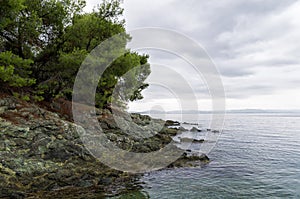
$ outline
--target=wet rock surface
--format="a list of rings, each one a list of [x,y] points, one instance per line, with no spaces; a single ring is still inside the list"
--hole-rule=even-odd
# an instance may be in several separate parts
[[[195,154],[190,152],[192,151],[188,151],[184,153],[183,154],[179,159],[168,166],[169,168],[180,167],[193,167],[200,166],[204,164],[209,163],[210,159],[204,154]]]
[[[132,190],[132,181],[137,179],[139,175],[118,171],[108,167],[92,156],[83,144],[77,130],[78,126],[71,122],[61,119],[62,117],[55,113],[50,112],[35,105],[21,101],[9,96],[0,98],[0,155],[1,159],[0,164],[0,197],[17,198],[23,198],[27,197],[32,198],[49,198],[53,197],[58,198],[72,198],[75,196],[79,198],[97,198],[107,195],[114,195],[127,190]],[[178,134],[179,130],[168,126],[178,125],[178,123],[169,121],[166,123],[161,120],[154,120],[147,116],[136,114],[130,114],[130,121],[138,125],[135,130],[136,133],[146,133],[152,136],[144,138],[128,133],[125,128],[120,129],[121,124],[117,124],[110,111],[106,110],[97,112],[98,121],[108,139],[122,149],[133,152],[146,153],[159,150],[172,141],[172,137]],[[193,162],[208,162],[208,158],[200,155],[190,155],[184,152],[182,157],[168,167],[193,166]],[[132,128],[127,130],[132,132]]]

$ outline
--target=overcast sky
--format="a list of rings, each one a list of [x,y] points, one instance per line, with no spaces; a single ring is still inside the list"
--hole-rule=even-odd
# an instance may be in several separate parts
[[[300,1],[294,0],[192,0],[185,1],[177,0],[125,0],[123,4],[127,30],[146,27],[157,27],[171,29],[190,37],[202,46],[207,52],[220,72],[226,95],[226,103],[227,109],[300,109],[300,5]],[[159,70],[159,65],[167,65],[175,69],[185,79],[191,84],[198,99],[199,109],[204,110],[210,109],[211,103],[209,93],[203,80],[192,76],[188,65],[178,58],[164,52],[152,51],[145,51],[151,56],[150,61],[152,69],[152,73],[148,80],[152,78],[168,78],[176,84],[176,80]],[[165,110],[180,109],[177,98],[168,90],[157,85],[152,85],[149,89],[143,92],[146,99],[130,105],[130,110],[147,110],[160,107]],[[93,0],[87,0],[87,6],[86,10],[90,10],[101,1]]]

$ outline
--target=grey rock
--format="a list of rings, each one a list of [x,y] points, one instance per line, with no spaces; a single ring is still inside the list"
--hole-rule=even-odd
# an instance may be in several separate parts
[[[19,101],[10,96],[0,100],[0,172],[0,197],[15,198],[53,196],[58,196],[55,194],[71,195],[76,192],[88,194],[92,189],[91,187],[96,187],[98,191],[103,189],[101,196],[102,198],[104,190],[117,194],[124,185],[137,177],[135,175],[117,171],[106,166],[93,157],[83,144],[79,135],[87,131],[80,126],[64,120],[55,113],[50,112],[35,105]],[[136,114],[129,115],[133,121],[141,126],[140,133],[147,126],[158,128],[153,131],[147,131],[151,137],[143,138],[138,138],[133,136],[127,132],[123,132],[117,125],[110,111],[106,110],[101,111],[96,110],[96,114],[106,137],[118,147],[132,152],[145,153],[159,150],[171,142],[173,136],[177,135],[180,130],[157,124],[165,123],[161,120],[152,119],[148,116]],[[183,162],[190,162],[192,159],[201,160],[206,158],[191,158],[183,155],[176,166],[189,166]],[[175,125],[179,124],[178,122],[168,121],[169,124]],[[82,195],[83,199],[88,195]],[[118,184],[122,181],[122,185]],[[160,127],[159,131],[156,130]]]
[[[200,131],[202,130],[195,127],[191,127],[193,128],[189,131],[194,132],[202,132]]]

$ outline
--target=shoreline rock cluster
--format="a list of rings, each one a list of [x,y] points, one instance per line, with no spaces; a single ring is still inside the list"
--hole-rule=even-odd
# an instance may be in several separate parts
[[[0,155],[1,159],[0,166],[0,197],[21,198],[29,197],[30,198],[50,197],[56,195],[66,196],[69,194],[81,194],[86,198],[94,198],[95,196],[114,195],[124,191],[132,185],[132,181],[137,179],[140,175],[118,171],[108,167],[92,156],[84,146],[76,130],[76,125],[69,121],[63,119],[56,113],[48,111],[36,105],[21,101],[10,96],[0,97]],[[107,137],[119,147],[128,151],[145,153],[158,150],[173,140],[171,138],[179,133],[178,129],[168,127],[178,124],[175,122],[169,121],[153,136],[143,140],[130,137],[127,133],[122,132],[115,122],[111,112],[105,109],[105,118],[103,111],[99,116],[99,122]],[[209,161],[208,157],[204,155],[200,156],[191,156],[184,152],[181,157],[175,162],[168,166],[170,168],[188,166],[192,166],[199,162],[204,163]],[[137,114],[131,114],[130,116],[133,122],[143,127],[151,125],[151,117]],[[155,122],[165,122],[160,119]]]

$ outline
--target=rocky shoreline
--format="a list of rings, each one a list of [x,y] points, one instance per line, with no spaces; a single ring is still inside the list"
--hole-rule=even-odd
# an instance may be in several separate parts
[[[1,159],[0,166],[0,197],[17,198],[89,198],[98,198],[107,195],[116,195],[130,189],[131,182],[139,178],[140,174],[132,174],[115,170],[103,164],[98,160],[92,156],[84,146],[76,130],[76,125],[54,112],[49,111],[37,105],[21,101],[8,95],[0,97],[0,132],[1,136],[0,145],[0,155]],[[165,122],[161,120],[157,122],[164,122],[164,127],[155,135],[142,141],[138,139],[131,138],[125,133],[123,133],[115,122],[111,112],[107,110],[97,112],[98,120],[108,139],[122,149],[134,152],[146,153],[160,149],[173,140],[172,137],[176,136],[182,130],[169,127],[178,124],[177,122],[169,121]],[[209,158],[205,155],[195,156],[184,152],[178,160],[168,166],[170,168],[186,166],[192,166],[209,162]],[[148,126],[151,122],[151,117],[137,114],[130,114],[132,121],[141,126]]]

